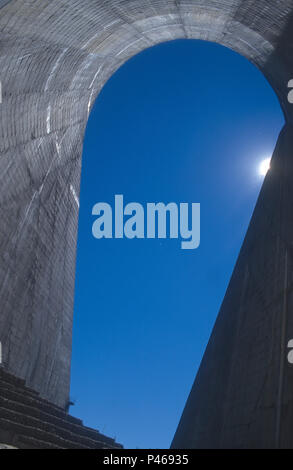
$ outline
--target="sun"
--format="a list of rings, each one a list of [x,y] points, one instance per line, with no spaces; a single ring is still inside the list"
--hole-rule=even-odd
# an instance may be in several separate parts
[[[265,176],[270,169],[270,166],[271,158],[267,158],[263,160],[262,160],[259,166],[259,172],[260,176]]]

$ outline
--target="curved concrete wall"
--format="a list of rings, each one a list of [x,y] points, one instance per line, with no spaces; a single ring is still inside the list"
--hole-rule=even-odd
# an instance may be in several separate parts
[[[51,0],[0,0],[0,70],[4,102],[0,106],[0,189],[0,306],[0,340],[3,346],[4,361],[11,372],[24,378],[46,398],[62,406],[66,404],[69,392],[73,299],[82,143],[87,119],[94,101],[105,82],[123,62],[140,51],[160,42],[180,38],[197,38],[220,43],[240,53],[262,70],[277,94],[289,123],[293,112],[287,101],[287,82],[293,77],[292,32],[293,1],[243,0]]]

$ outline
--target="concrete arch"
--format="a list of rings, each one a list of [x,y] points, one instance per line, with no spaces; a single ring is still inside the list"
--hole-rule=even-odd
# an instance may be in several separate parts
[[[123,62],[143,49],[163,41],[179,38],[197,38],[220,43],[243,55],[260,69],[270,82],[278,96],[291,130],[292,109],[287,100],[287,83],[293,76],[292,31],[293,0],[280,0],[276,2],[264,0],[29,0],[0,0],[0,27],[1,35],[0,66],[3,98],[0,110],[0,176],[1,180],[0,211],[1,222],[0,235],[0,296],[1,302],[0,331],[4,362],[11,372],[23,378],[46,398],[61,406],[65,406],[69,393],[72,321],[76,241],[79,203],[79,187],[83,136],[89,113],[94,101],[105,82]],[[200,440],[193,440],[192,445],[199,445]]]

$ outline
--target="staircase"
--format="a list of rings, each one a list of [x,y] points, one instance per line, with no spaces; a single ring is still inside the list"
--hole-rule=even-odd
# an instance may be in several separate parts
[[[109,438],[90,428],[83,426],[82,421],[69,415],[61,408],[41,398],[37,392],[27,387],[24,380],[18,378],[12,375],[0,367],[0,443],[15,447],[19,449],[119,449],[123,447],[116,443],[114,439]]]

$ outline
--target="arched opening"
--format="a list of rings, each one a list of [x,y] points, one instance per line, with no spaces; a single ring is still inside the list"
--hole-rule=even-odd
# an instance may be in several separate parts
[[[136,55],[113,75],[100,94],[89,120],[84,149],[76,287],[75,340],[73,351],[73,368],[72,395],[78,400],[74,412],[89,424],[117,437],[127,447],[168,447],[171,441],[222,301],[263,180],[258,171],[260,162],[272,153],[284,120],[277,97],[264,77],[252,64],[238,54],[222,46],[210,42],[181,40],[161,44]],[[97,202],[113,202],[114,194],[124,194],[126,202],[198,202],[202,203],[201,246],[193,252],[183,252],[178,240],[95,240],[92,235],[92,207]]]

